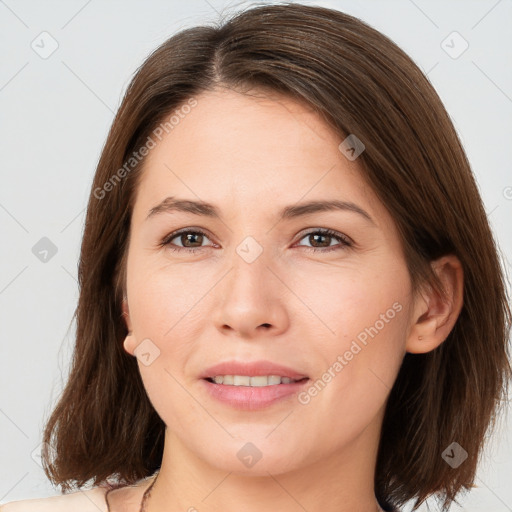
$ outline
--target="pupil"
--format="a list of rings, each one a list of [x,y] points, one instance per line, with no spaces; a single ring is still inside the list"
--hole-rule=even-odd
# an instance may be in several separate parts
[[[193,244],[194,240],[190,238],[192,237],[200,237],[203,235],[199,233],[189,233],[184,235],[187,242],[191,241]],[[189,246],[188,245],[184,243],[183,245],[185,246]],[[201,241],[200,240],[199,245],[201,245]],[[182,241],[183,243],[183,239],[182,237]]]
[[[329,235],[319,234],[315,234],[311,235],[315,241],[316,242],[317,242],[319,237],[328,238],[329,238]],[[320,245],[322,246],[329,246],[329,244],[324,244],[326,243],[322,244]]]

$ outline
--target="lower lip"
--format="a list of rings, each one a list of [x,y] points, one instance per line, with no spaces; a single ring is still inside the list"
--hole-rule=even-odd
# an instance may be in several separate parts
[[[210,395],[214,398],[237,409],[244,410],[259,410],[267,407],[275,403],[298,393],[309,382],[309,378],[304,380],[287,384],[279,384],[259,387],[239,386],[216,384],[205,379],[201,379]]]

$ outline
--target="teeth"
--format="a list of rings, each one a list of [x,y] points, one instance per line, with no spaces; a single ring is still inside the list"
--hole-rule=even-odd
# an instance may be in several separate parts
[[[276,375],[262,376],[256,376],[221,375],[213,377],[213,381],[217,384],[240,386],[262,387],[264,386],[282,384],[288,384],[295,381],[293,379]]]

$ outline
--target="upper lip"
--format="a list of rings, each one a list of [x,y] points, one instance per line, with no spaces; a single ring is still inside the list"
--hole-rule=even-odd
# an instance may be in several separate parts
[[[233,361],[222,362],[208,368],[201,373],[200,378],[212,378],[216,376],[223,375],[254,376],[258,376],[277,375],[283,377],[288,377],[294,380],[300,380],[308,376],[292,368],[282,365],[263,360],[250,362],[248,361]]]

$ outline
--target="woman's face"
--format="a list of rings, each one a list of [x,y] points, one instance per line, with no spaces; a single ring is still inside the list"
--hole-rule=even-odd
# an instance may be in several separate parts
[[[338,148],[343,139],[337,135],[311,109],[288,98],[256,98],[225,90],[198,95],[193,107],[181,110],[174,125],[149,152],[133,210],[127,268],[127,323],[133,334],[124,342],[126,351],[137,356],[140,372],[151,402],[167,426],[166,443],[173,443],[222,470],[264,475],[291,470],[344,453],[357,442],[375,448],[386,400],[405,354],[411,309],[411,285],[398,234],[390,215],[360,175],[358,161],[349,150]],[[309,379],[293,384],[274,384],[243,378],[217,385],[202,378],[212,366],[226,362],[265,362],[284,366]],[[213,371],[216,375],[258,376],[287,373],[264,365],[260,367],[221,368]],[[339,208],[302,208],[307,202],[338,202]],[[171,198],[187,208],[171,208]],[[194,206],[191,202],[208,203],[212,207]],[[170,237],[177,229],[189,232]]]

